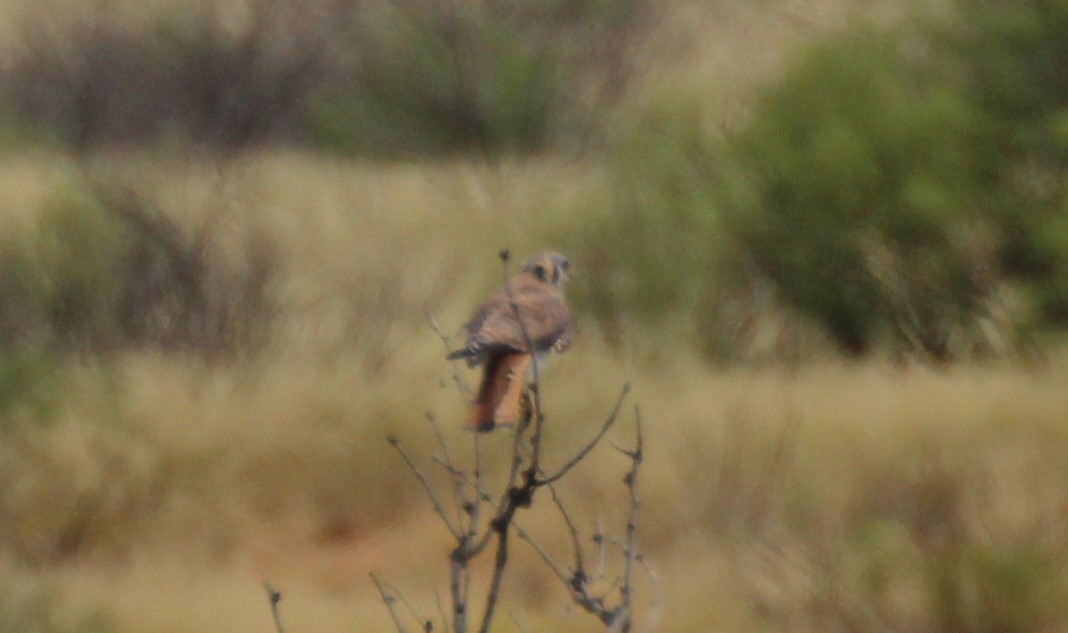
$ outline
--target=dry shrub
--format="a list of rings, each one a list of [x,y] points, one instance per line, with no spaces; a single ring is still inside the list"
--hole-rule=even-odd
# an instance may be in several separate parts
[[[214,223],[210,220],[190,231],[157,209],[148,199],[128,189],[90,185],[87,192],[57,195],[43,203],[36,228],[9,249],[3,282],[14,289],[4,310],[3,337],[10,347],[58,346],[59,350],[103,351],[132,346],[148,346],[218,355],[256,350],[268,341],[275,314],[272,289],[277,264],[274,249],[264,236],[250,230],[240,255],[228,257],[215,244]]]
[[[98,145],[138,144],[148,140],[184,137],[222,148],[240,147],[254,141],[291,136],[308,92],[319,77],[330,22],[320,10],[302,11],[302,3],[251,0],[245,19],[233,20],[223,2],[198,3],[195,8],[138,21],[127,20],[112,6],[96,4],[88,11],[71,11],[60,16],[48,11],[26,12],[21,30],[22,38],[4,72],[3,99],[20,119],[32,122],[43,134],[80,149]]]
[[[235,2],[214,0],[179,10],[153,12],[133,20],[108,3],[62,15],[38,8],[27,11],[0,89],[0,123],[9,136],[43,136],[80,149],[111,145],[144,145],[177,138],[224,150],[264,143],[313,143],[330,149],[373,154],[526,151],[567,144],[578,145],[599,131],[604,108],[617,102],[634,75],[633,46],[649,16],[647,0],[560,2],[479,0],[381,2],[377,0],[250,0]]]

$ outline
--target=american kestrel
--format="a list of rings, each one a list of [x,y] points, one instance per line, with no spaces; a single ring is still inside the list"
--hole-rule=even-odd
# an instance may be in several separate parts
[[[562,353],[570,347],[574,330],[574,319],[564,300],[562,292],[570,272],[570,261],[560,253],[549,251],[532,257],[509,283],[511,294],[505,289],[499,290],[479,307],[465,327],[467,338],[466,346],[447,355],[449,359],[466,359],[469,368],[484,364],[484,371],[469,423],[474,431],[487,432],[500,425],[515,425],[520,417],[525,386],[531,378],[532,353],[537,356],[540,368],[543,359],[552,351]]]

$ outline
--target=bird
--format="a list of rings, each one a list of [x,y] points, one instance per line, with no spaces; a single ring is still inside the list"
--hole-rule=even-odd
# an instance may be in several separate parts
[[[532,364],[536,355],[539,368],[551,352],[562,353],[570,349],[575,331],[574,318],[564,299],[563,290],[570,276],[571,261],[557,251],[544,251],[530,258],[509,282],[506,288],[498,291],[478,307],[463,329],[467,335],[466,346],[447,354],[449,360],[465,359],[469,367],[483,366],[483,372],[468,424],[469,429],[478,432],[489,432],[499,427],[516,425],[523,411],[525,389],[533,379]]]

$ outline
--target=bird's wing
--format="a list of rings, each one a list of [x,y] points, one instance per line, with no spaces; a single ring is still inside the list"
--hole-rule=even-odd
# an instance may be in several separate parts
[[[536,352],[550,350],[563,336],[569,336],[573,328],[573,318],[559,290],[524,273],[513,280],[511,297],[503,290],[497,293],[481,307],[467,327],[469,347],[473,345],[502,351],[529,352],[527,341],[528,336]]]

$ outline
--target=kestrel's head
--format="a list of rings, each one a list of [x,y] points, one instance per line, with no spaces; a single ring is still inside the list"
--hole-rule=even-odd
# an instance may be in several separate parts
[[[570,275],[570,261],[563,255],[554,251],[545,251],[533,257],[524,264],[521,272],[531,274],[541,281],[552,284],[558,288],[562,289]]]

